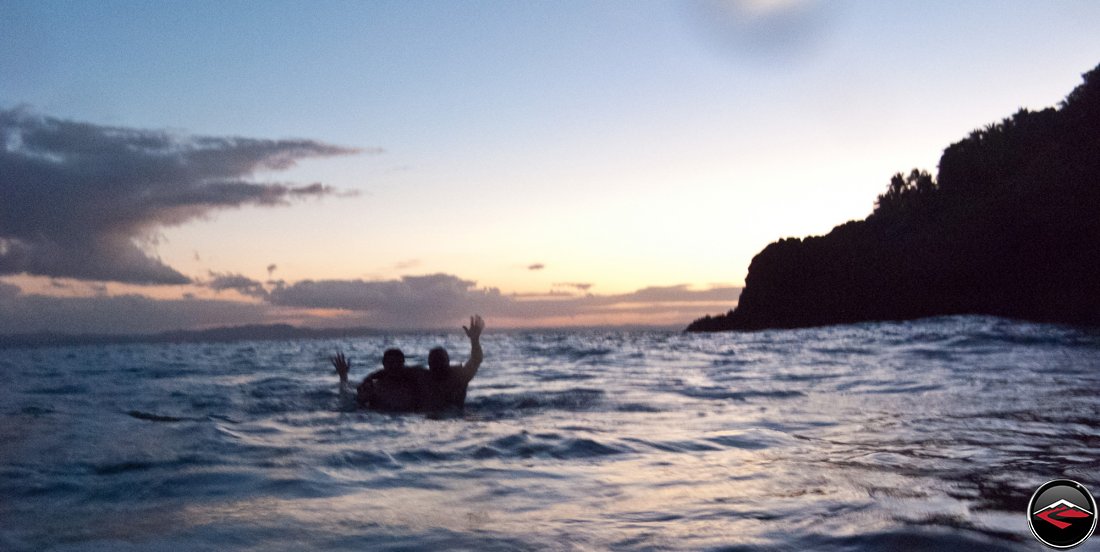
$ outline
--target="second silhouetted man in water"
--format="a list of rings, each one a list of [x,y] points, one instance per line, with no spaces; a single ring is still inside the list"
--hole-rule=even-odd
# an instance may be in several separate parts
[[[452,366],[447,351],[440,346],[429,351],[428,370],[420,366],[406,366],[404,354],[398,349],[388,349],[383,356],[383,368],[368,375],[355,389],[356,401],[359,407],[392,412],[439,412],[463,409],[468,384],[476,374],[484,356],[479,339],[485,324],[479,315],[470,318],[470,327],[462,327],[471,342],[471,355],[465,364]],[[350,385],[348,381],[350,362],[341,352],[330,359],[340,378],[342,394],[350,394]]]

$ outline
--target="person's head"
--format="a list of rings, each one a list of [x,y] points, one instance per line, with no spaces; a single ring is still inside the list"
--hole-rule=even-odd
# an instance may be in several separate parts
[[[405,366],[405,358],[403,353],[400,349],[392,348],[385,351],[382,360],[383,368],[387,370],[399,369]]]
[[[448,368],[450,364],[448,352],[444,348],[440,347],[436,347],[429,352],[428,361],[429,369],[433,371],[439,371]]]

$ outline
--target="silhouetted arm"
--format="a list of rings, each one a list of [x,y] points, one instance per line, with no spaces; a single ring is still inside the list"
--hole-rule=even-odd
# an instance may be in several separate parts
[[[463,328],[470,340],[471,344],[471,351],[470,356],[465,364],[454,369],[457,377],[468,383],[475,376],[480,365],[483,359],[483,352],[480,343],[480,336],[485,326],[484,322],[479,315],[473,315],[471,319],[469,328],[464,326]]]
[[[350,369],[350,360],[346,358],[342,352],[338,352],[335,356],[330,356],[330,361],[334,367],[342,385],[348,383],[348,373]]]
[[[348,383],[348,376],[351,364],[350,359],[344,356],[343,353],[336,353],[338,354],[329,358],[334,367],[340,379],[340,383],[343,385]],[[380,369],[371,373],[363,379],[365,380],[377,380],[385,369]]]
[[[340,399],[342,405],[341,410],[354,410],[356,407],[356,389],[351,386],[348,380],[348,375],[351,363],[341,352],[336,355],[330,357],[330,361],[334,367],[340,379],[340,385],[339,389]]]

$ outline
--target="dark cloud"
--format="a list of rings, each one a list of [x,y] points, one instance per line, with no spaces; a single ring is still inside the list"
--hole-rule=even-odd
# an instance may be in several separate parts
[[[0,304],[5,301],[20,295],[21,291],[21,287],[6,282],[0,281]]]
[[[159,228],[181,224],[218,210],[248,205],[271,206],[287,204],[290,200],[331,195],[335,190],[319,183],[302,186],[251,181],[255,172],[285,170],[304,158],[351,154],[361,151],[308,140],[269,140],[234,137],[182,136],[166,132],[95,125],[37,115],[21,109],[0,110],[0,238],[0,274],[26,273],[39,275],[146,284],[184,284],[191,280],[149,252]]]
[[[214,290],[233,290],[262,299],[258,302],[200,299],[191,294],[177,300],[160,300],[138,295],[75,297],[62,297],[21,293],[20,287],[0,281],[0,334],[46,331],[70,333],[144,333],[215,326],[285,322],[314,326],[370,326],[380,328],[454,328],[472,313],[481,313],[496,327],[559,324],[640,323],[685,324],[704,313],[726,311],[735,305],[741,288],[726,286],[695,291],[683,285],[645,288],[629,293],[601,295],[554,292],[543,294],[502,294],[498,289],[478,287],[475,282],[446,274],[407,276],[397,280],[339,280],[303,281],[288,285],[280,280],[266,285],[241,275],[212,273],[204,285]]]
[[[820,0],[696,0],[687,5],[704,39],[722,53],[745,59],[767,63],[788,62],[815,51],[820,47],[837,8],[837,3]]]
[[[0,334],[18,334],[44,331],[75,334],[89,333],[124,334],[141,334],[180,329],[189,329],[214,326],[268,323],[277,320],[277,310],[269,305],[199,299],[160,300],[138,295],[83,297],[57,297],[34,294],[21,294],[18,286],[0,282]]]
[[[611,312],[648,312],[682,310],[685,304],[696,304],[685,312],[710,312],[705,309],[727,309],[736,303],[741,288],[728,286],[695,291],[684,285],[645,288],[634,292],[622,294],[577,296],[569,294],[505,295],[495,288],[478,288],[475,282],[447,274],[435,274],[426,276],[406,276],[398,280],[343,280],[303,281],[271,290],[267,299],[275,305],[304,308],[342,309],[362,312],[364,323],[379,326],[421,328],[439,327],[475,312],[491,317],[500,317],[537,323],[541,319],[603,314]]]
[[[344,280],[300,281],[288,286],[277,287],[270,292],[269,301],[276,305],[292,307],[340,309],[369,312],[381,323],[389,326],[428,327],[438,326],[440,322],[476,312],[500,311],[510,300],[494,288],[476,289],[475,282],[444,274],[421,276],[406,276],[398,280]]]
[[[528,270],[534,271],[541,270],[545,268],[545,265],[541,263],[535,263],[528,266],[527,267]]]
[[[205,282],[205,286],[216,291],[235,290],[244,295],[260,298],[266,298],[268,293],[263,284],[258,281],[239,274],[225,273],[218,273],[211,271],[209,274],[211,278],[209,281]]]

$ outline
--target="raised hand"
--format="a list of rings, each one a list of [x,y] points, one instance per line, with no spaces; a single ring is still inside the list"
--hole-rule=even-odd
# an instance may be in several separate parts
[[[350,368],[350,360],[346,358],[343,353],[337,353],[337,355],[330,357],[330,361],[335,368],[336,372],[339,376],[341,382],[346,382]]]
[[[475,315],[471,317],[469,327],[463,326],[464,331],[470,340],[471,349],[470,356],[466,363],[460,367],[455,367],[455,375],[463,381],[467,383],[475,376],[483,359],[483,353],[479,338],[485,326],[485,324],[480,315]]]
[[[480,336],[485,326],[483,319],[478,314],[470,317],[470,327],[463,326],[463,329],[468,337],[471,341],[479,339]]]

